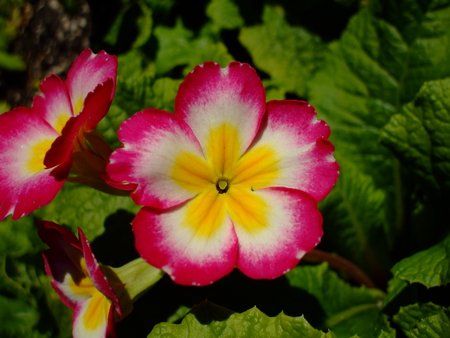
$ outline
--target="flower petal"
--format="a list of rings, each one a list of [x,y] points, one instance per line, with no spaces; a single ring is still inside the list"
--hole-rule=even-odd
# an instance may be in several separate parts
[[[68,92],[63,82],[59,76],[52,74],[42,81],[40,88],[42,93],[34,98],[33,103],[33,111],[45,120],[60,134],[64,126],[69,119],[69,118],[73,116],[72,107]]]
[[[0,160],[4,165],[0,166],[0,220],[11,214],[15,220],[51,202],[63,185],[70,169],[66,164],[57,168],[45,169],[43,160],[46,153],[53,141],[57,136],[57,132],[45,121],[28,108],[20,107],[0,115]]]
[[[96,290],[96,293],[90,298],[78,303],[73,316],[72,328],[73,338],[83,338],[87,337],[94,338],[112,338],[117,336],[114,328],[113,309],[111,302],[100,292]]]
[[[237,261],[237,267],[246,275],[255,279],[272,279],[280,276],[293,268],[304,254],[312,249],[320,242],[322,234],[322,216],[318,210],[316,201],[309,195],[301,191],[283,188],[266,188],[251,193],[264,202],[265,207],[255,208],[249,201],[244,208],[246,212],[245,217],[236,217],[243,215],[231,215],[239,243],[239,255]],[[262,227],[261,219],[266,220]]]
[[[136,114],[124,122],[118,132],[119,138],[124,145],[122,149],[117,149],[111,156],[107,171],[113,181],[138,184],[137,190],[130,195],[137,204],[150,206],[156,208],[168,208],[179,204],[196,195],[198,191],[195,186],[201,184],[205,180],[206,170],[201,148],[191,130],[184,122],[177,119],[175,115],[164,111],[153,109],[148,109]],[[192,161],[196,161],[194,166]]]
[[[114,83],[112,79],[108,79],[107,81],[97,87],[93,92],[89,93],[85,101],[85,105],[83,111],[79,114],[69,119],[62,131],[62,134],[56,139],[51,148],[47,153],[44,160],[44,164],[49,168],[64,162],[71,160],[72,152],[81,150],[86,147],[84,133],[92,131],[96,128],[99,122],[104,118],[108,111],[111,103],[110,97],[113,92]]]
[[[86,298],[86,297],[74,292],[73,287],[74,281],[79,282],[87,277],[80,267],[80,263],[83,257],[81,248],[81,244],[74,234],[67,229],[55,223],[47,221],[38,221],[39,228],[38,233],[43,242],[51,248],[46,250],[42,254],[44,260],[46,273],[52,278],[52,286],[59,295],[64,304],[75,310],[76,303]]]
[[[211,190],[178,207],[162,212],[158,210],[145,207],[140,210],[132,223],[136,241],[136,247],[141,256],[150,264],[165,271],[176,283],[186,285],[208,285],[221,278],[231,272],[235,265],[237,253],[237,239],[231,221],[225,212],[223,200],[217,199],[217,192]]]
[[[119,315],[122,316],[122,312],[120,304],[118,298],[112,288],[107,278],[102,271],[93,253],[89,243],[82,230],[78,227],[78,233],[80,241],[82,246],[83,254],[90,277],[94,283],[97,289],[101,292],[102,296],[107,297],[114,306]]]
[[[116,56],[110,55],[103,51],[102,51],[95,55],[90,49],[85,49],[74,62],[69,72],[65,83],[68,89],[72,102],[74,115],[77,115],[81,111],[88,93],[92,92],[99,85],[104,83],[109,79],[113,80],[112,89],[109,93],[109,100],[112,101],[114,94],[118,63]]]
[[[227,67],[222,69],[218,63],[206,62],[194,69],[181,84],[175,100],[175,114],[183,119],[192,129],[202,146],[206,145],[210,135],[210,131],[219,128],[225,124],[237,128],[240,140],[240,155],[244,152],[253,140],[259,128],[260,123],[265,111],[265,91],[261,81],[253,68],[246,64],[235,62],[230,63]]]
[[[268,162],[269,155],[265,155],[265,166],[254,166],[258,170],[248,177],[248,184],[256,186],[261,183],[261,179],[272,179],[270,186],[286,187],[305,191],[319,201],[323,199],[332,189],[339,175],[339,166],[333,156],[334,146],[327,140],[331,131],[324,121],[317,119],[315,109],[305,101],[287,101],[271,101],[267,103],[267,121],[263,124],[257,141],[244,157],[255,151],[260,151],[265,147],[273,156],[273,163]],[[256,179],[257,183],[252,182],[252,178]]]

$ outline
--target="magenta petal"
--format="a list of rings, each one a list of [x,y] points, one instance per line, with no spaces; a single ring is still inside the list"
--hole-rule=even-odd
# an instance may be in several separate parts
[[[82,246],[83,253],[89,273],[89,274],[97,289],[113,302],[115,308],[119,315],[122,316],[122,310],[118,298],[114,292],[106,277],[103,273],[93,253],[89,243],[82,230],[78,227],[78,232],[80,241]]]
[[[38,221],[39,228],[38,233],[43,242],[51,248],[44,251],[42,255],[44,260],[46,273],[52,278],[52,286],[59,295],[64,304],[73,309],[75,309],[77,301],[71,294],[67,294],[66,290],[63,285],[67,275],[71,275],[73,280],[78,280],[84,278],[85,276],[81,269],[79,264],[83,254],[81,250],[81,246],[79,241],[74,234],[65,228],[55,223],[47,221]]]
[[[31,109],[21,107],[0,115],[0,160],[3,164],[0,168],[0,220],[11,214],[15,220],[51,202],[63,185],[68,174],[69,167],[65,166],[49,169],[39,168],[39,160],[45,156],[45,149],[32,150],[33,148],[43,142],[50,142],[57,137],[56,131]],[[30,166],[30,161],[35,164]]]
[[[69,120],[63,129],[61,135],[56,139],[51,148],[47,153],[44,160],[44,164],[48,167],[52,167],[64,162],[71,160],[72,152],[78,148],[83,147],[84,137],[83,133],[93,131],[98,124],[108,112],[111,102],[110,98],[114,84],[110,78],[103,84],[98,86],[93,92],[89,93],[84,103],[84,108],[82,112]]]
[[[179,204],[194,196],[193,192],[182,189],[170,176],[177,156],[183,151],[195,154],[199,157],[203,157],[201,149],[189,126],[172,114],[164,111],[153,109],[147,109],[142,112],[136,114],[121,124],[118,134],[120,140],[124,144],[123,148],[115,150],[110,158],[110,162],[107,167],[107,172],[113,181],[118,182],[137,184],[136,191],[130,195],[138,205],[145,205],[157,208],[168,208]]]
[[[40,88],[42,93],[34,98],[33,103],[33,111],[45,120],[59,133],[61,132],[62,128],[69,118],[73,116],[72,107],[69,95],[63,82],[59,76],[52,74],[42,81]]]
[[[175,101],[175,114],[183,119],[191,127],[202,146],[206,146],[211,131],[225,123],[230,125],[237,129],[241,138],[241,154],[250,145],[258,131],[260,123],[265,111],[265,90],[255,70],[247,64],[232,62],[227,67],[222,69],[218,63],[206,62],[193,70],[180,85]]]
[[[90,49],[85,49],[74,62],[68,73],[67,79],[65,83],[68,89],[74,108],[74,115],[78,114],[81,111],[76,111],[75,108],[80,105],[80,101],[84,102],[87,95],[95,89],[99,85],[105,83],[109,78],[113,81],[112,86],[112,90],[108,93],[110,102],[113,98],[115,90],[115,84],[118,64],[117,57],[107,54],[104,50],[95,55]]]
[[[254,191],[271,207],[268,211],[269,225],[265,228],[250,233],[241,226],[235,226],[239,242],[239,254],[237,262],[238,269],[248,276],[255,279],[272,279],[280,276],[295,267],[303,255],[314,248],[320,242],[322,235],[322,217],[317,207],[316,201],[309,195],[301,191],[283,188],[267,188]]]
[[[214,237],[204,240],[196,239],[181,223],[183,207],[174,208],[170,211],[161,212],[157,210],[144,207],[138,213],[132,223],[136,241],[136,247],[141,256],[150,264],[165,271],[176,283],[184,285],[207,285],[212,283],[231,272],[235,265],[238,248],[236,235],[231,222],[228,218],[222,229],[218,231]]]
[[[330,129],[325,122],[316,118],[316,113],[313,107],[306,102],[286,100],[282,101],[271,101],[267,103],[267,121],[263,124],[256,146],[268,145],[276,152],[280,159],[279,168],[279,176],[272,185],[296,189],[304,191],[312,196],[318,201],[322,200],[329,193],[336,182],[339,175],[339,166],[333,155],[334,147],[327,139],[330,134]]]

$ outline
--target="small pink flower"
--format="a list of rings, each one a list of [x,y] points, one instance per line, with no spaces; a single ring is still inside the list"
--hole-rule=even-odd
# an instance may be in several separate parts
[[[89,148],[86,139],[93,143],[106,143],[92,132],[100,121],[107,113],[114,95],[117,70],[117,58],[102,51],[94,55],[90,49],[86,49],[75,61],[64,83],[59,76],[53,74],[43,80],[40,86],[41,94],[34,98],[32,108],[20,107],[0,115],[0,194],[0,221],[10,214],[15,221],[53,200],[68,177],[70,170],[92,172],[94,165],[106,167],[105,157],[109,157],[110,151],[104,149],[95,153]],[[98,162],[101,158],[104,164]]]
[[[63,303],[74,310],[72,331],[75,338],[104,338],[116,337],[114,323],[120,321],[132,311],[134,301],[138,299],[163,276],[163,272],[148,264],[141,258],[132,261],[121,267],[115,268],[103,265],[99,265],[82,230],[78,228],[79,239],[71,232],[65,228],[55,223],[47,221],[38,221],[39,228],[38,233],[41,238],[50,248],[43,253],[46,273],[52,278],[51,285],[59,295]]]
[[[250,278],[276,278],[293,268],[303,256],[320,242],[322,234],[322,217],[316,206],[331,190],[339,174],[339,166],[333,157],[334,147],[327,139],[331,131],[324,121],[318,120],[314,108],[306,102],[290,100],[266,102],[265,90],[254,69],[248,65],[234,62],[222,69],[217,63],[207,62],[194,69],[180,86],[175,102],[175,114],[155,109],[148,109],[136,114],[121,125],[119,136],[124,148],[116,150],[111,156],[107,171],[112,179],[118,182],[138,184],[131,196],[136,203],[143,206],[132,223],[138,251],[147,262],[167,272],[175,282],[188,285],[204,285],[209,284],[228,274],[235,266]]]

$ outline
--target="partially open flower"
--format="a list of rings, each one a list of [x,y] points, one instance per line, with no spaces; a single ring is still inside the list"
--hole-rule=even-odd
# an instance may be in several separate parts
[[[117,70],[117,58],[102,51],[94,55],[90,49],[86,49],[75,61],[68,73],[66,81],[53,74],[43,80],[40,86],[41,94],[34,98],[32,108],[20,107],[0,115],[0,197],[0,221],[9,215],[15,220],[49,203],[57,194],[68,177],[71,170],[95,172],[87,167],[86,163],[94,163],[93,160],[85,161],[86,156],[95,157],[105,171],[108,156],[111,150],[93,151],[89,145],[91,139],[98,140],[94,136],[90,136],[100,121],[107,113],[114,95]],[[99,183],[86,179],[82,182],[100,189],[107,186],[97,173]],[[96,143],[106,144],[103,140]],[[97,170],[102,170],[97,163]]]
[[[140,258],[119,268],[99,265],[82,230],[78,228],[79,240],[73,233],[61,226],[52,222],[39,221],[39,236],[50,248],[43,253],[46,273],[52,278],[52,287],[56,290],[64,304],[74,310],[73,321],[73,337],[78,338],[115,337],[114,323],[120,320],[131,312],[133,302],[141,296],[144,292],[161,278],[162,271],[151,266]]]
[[[138,184],[131,196],[136,203],[143,206],[132,223],[138,252],[149,263],[166,271],[176,283],[202,285],[211,283],[227,274],[236,266],[250,278],[275,278],[292,269],[306,252],[310,251],[320,242],[322,234],[322,218],[316,204],[330,192],[337,179],[339,167],[333,156],[334,147],[327,139],[331,131],[324,121],[318,120],[314,108],[306,102],[290,100],[266,102],[265,90],[254,69],[248,65],[234,62],[223,68],[212,62],[207,62],[194,69],[180,86],[175,102],[175,114],[155,109],[148,109],[136,114],[122,124],[118,134],[123,146],[112,154],[107,170],[113,181]]]

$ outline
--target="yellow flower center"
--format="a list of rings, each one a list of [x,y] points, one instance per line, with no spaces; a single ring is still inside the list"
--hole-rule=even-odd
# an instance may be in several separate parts
[[[52,144],[54,140],[52,139],[46,139],[39,142],[30,148],[29,159],[26,164],[26,167],[30,173],[35,173],[45,169],[44,160],[46,153],[50,149]]]
[[[196,193],[195,197],[188,203],[183,224],[194,231],[196,236],[205,237],[213,236],[228,215],[235,226],[239,226],[250,232],[261,230],[268,225],[268,212],[270,208],[259,195],[254,193],[255,190],[271,186],[278,176],[280,160],[273,148],[268,145],[255,146],[248,150],[245,154],[241,155],[241,140],[237,129],[232,125],[225,123],[215,129],[211,130],[205,149],[205,159],[192,153],[182,152],[177,157],[170,177],[183,188]]]

